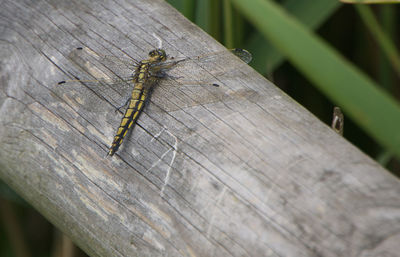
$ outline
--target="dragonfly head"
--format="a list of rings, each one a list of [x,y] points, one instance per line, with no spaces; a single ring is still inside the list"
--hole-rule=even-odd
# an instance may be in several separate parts
[[[156,49],[149,52],[149,56],[152,61],[165,61],[167,57],[165,50],[158,48],[160,49]]]

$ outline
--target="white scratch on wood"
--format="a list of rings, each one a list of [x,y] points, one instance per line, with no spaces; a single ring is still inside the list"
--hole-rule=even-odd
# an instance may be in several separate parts
[[[158,160],[151,165],[151,167],[146,170],[146,174],[148,172],[158,165],[171,150],[173,150],[171,160],[168,165],[168,170],[167,170],[165,179],[162,187],[161,190],[160,196],[163,197],[165,188],[169,181],[172,166],[175,160],[178,148],[178,141],[177,137],[170,132],[166,127],[163,127],[161,131],[155,135],[154,136],[151,140],[151,142],[158,138],[162,133],[167,132],[170,136],[174,138],[174,145],[164,153],[161,156]]]
[[[208,238],[210,235],[210,233],[214,223],[215,215],[216,210],[220,204],[223,198],[226,191],[226,186],[224,186],[221,192],[218,196],[216,202],[212,211],[210,220],[208,228],[206,234]]]
[[[158,138],[166,129],[164,126],[161,131],[155,135],[154,136],[151,140],[151,142],[152,142]]]
[[[131,154],[136,157],[140,155],[140,152],[138,151],[136,151],[138,150],[133,147],[131,151]]]
[[[173,150],[173,155],[171,159],[171,161],[169,165],[165,180],[161,190],[160,196],[163,197],[164,195],[164,191],[166,186],[169,182],[170,175],[172,166],[175,160],[177,151],[178,149],[178,140],[176,136],[171,133],[167,130],[166,130],[174,139],[175,141],[173,146],[174,152]],[[170,148],[169,151],[171,150]]]
[[[162,154],[162,156],[154,163],[152,165],[149,169],[146,170],[146,174],[148,172],[158,165],[163,159],[172,149],[171,147],[169,150]],[[177,139],[173,134],[168,131],[166,127],[163,127],[161,131],[155,135],[154,136],[151,140],[151,142],[152,142],[156,139],[165,131],[167,131],[170,135],[174,137],[175,141],[175,145],[177,143]],[[172,164],[174,158],[173,158],[171,163],[169,164]]]
[[[158,47],[157,45],[158,48],[162,48],[162,42],[163,42],[159,36],[157,34],[153,33],[152,34],[155,39],[157,39],[158,43]]]
[[[162,156],[155,162],[154,162],[150,168],[146,170],[146,174],[148,172],[158,165],[163,159],[172,149],[171,147],[169,150],[162,154]]]

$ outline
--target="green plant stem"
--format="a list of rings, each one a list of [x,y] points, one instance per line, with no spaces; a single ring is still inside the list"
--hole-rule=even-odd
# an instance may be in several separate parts
[[[388,37],[381,28],[378,23],[376,19],[369,6],[363,5],[354,5],[361,18],[368,28],[381,48],[392,65],[398,76],[400,76],[400,56],[396,48]]]

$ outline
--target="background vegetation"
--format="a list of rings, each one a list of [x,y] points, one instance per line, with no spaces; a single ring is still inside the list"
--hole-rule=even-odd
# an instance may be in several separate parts
[[[400,176],[400,109],[399,105],[400,89],[399,85],[400,61],[397,46],[398,17],[399,7],[395,5],[376,5],[372,6],[343,4],[335,0],[285,0],[279,1],[257,0],[169,0],[170,3],[192,21],[229,48],[240,47],[248,49],[254,55],[253,67],[327,124],[331,124],[333,107],[338,106],[342,108],[345,118],[344,137],[396,175]],[[76,249],[45,220],[5,185],[0,185],[0,256],[16,256],[20,257],[41,256],[86,256]]]

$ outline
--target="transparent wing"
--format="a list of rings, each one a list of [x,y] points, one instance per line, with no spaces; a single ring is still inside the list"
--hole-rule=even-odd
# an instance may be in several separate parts
[[[232,97],[232,90],[227,86],[223,86],[231,80],[235,80],[238,76],[242,66],[251,61],[252,56],[248,51],[241,49],[233,49],[205,54],[200,56],[177,58],[172,58],[161,65],[165,66],[178,61],[176,65],[169,69],[166,78],[162,79],[152,95],[151,101],[165,111],[173,111],[181,108],[185,108],[215,102],[224,101]],[[236,58],[232,58],[232,54],[236,55],[242,62]]]
[[[229,49],[216,52],[213,52],[197,56],[187,57],[172,57],[171,56],[170,61],[182,61],[180,60],[188,61],[192,61],[200,63],[204,63],[215,62],[219,60],[222,60],[231,59],[233,54],[234,55],[236,56],[240,59],[246,63],[248,63],[252,60],[252,56],[251,53],[244,49],[236,48],[232,49]]]
[[[132,88],[132,82],[135,77],[136,60],[127,58],[119,58],[112,56],[101,55],[87,48],[76,48],[69,54],[68,59],[73,63],[75,68],[72,72],[69,80],[62,81],[57,84],[54,89],[58,95],[60,95],[67,101],[75,106],[91,111],[102,112],[109,110],[104,104],[104,101],[110,102],[113,105],[119,107],[124,103],[129,96]]]
[[[86,47],[74,49],[68,56],[72,62],[85,70],[95,77],[101,76],[102,74],[97,75],[96,71],[100,69],[109,78],[114,76],[121,78],[126,78],[131,77],[138,63],[135,59],[126,57],[119,57],[107,55],[103,55],[96,52]]]
[[[187,107],[220,101],[229,97],[229,88],[215,85],[223,85],[220,80],[237,77],[243,63],[232,57],[232,53],[247,63],[251,60],[251,54],[245,50],[239,49],[232,49],[192,57],[174,58],[154,66],[154,70],[162,70],[166,75],[162,79],[157,78],[157,84],[154,88],[150,101],[164,111],[172,111]],[[90,111],[101,112],[109,110],[101,104],[100,98],[118,107],[122,106],[130,96],[135,76],[134,72],[139,62],[134,59],[103,55],[97,53],[87,48],[77,48],[70,53],[69,58],[78,69],[77,74],[72,76],[72,80],[66,81],[57,85],[57,90],[69,100],[74,100],[77,104]]]

